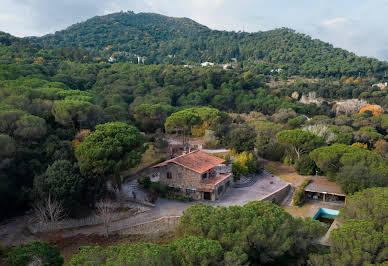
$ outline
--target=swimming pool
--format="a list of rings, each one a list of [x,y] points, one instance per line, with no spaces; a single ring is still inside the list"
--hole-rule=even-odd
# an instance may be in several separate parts
[[[313,218],[313,220],[317,220],[327,224],[331,224],[339,213],[339,211],[337,210],[322,208],[320,208]]]

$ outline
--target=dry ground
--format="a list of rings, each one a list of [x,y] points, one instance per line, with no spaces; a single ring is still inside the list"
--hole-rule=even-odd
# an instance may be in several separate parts
[[[260,159],[263,164],[265,169],[275,175],[276,175],[285,181],[294,185],[297,186],[301,185],[305,179],[306,179],[312,176],[303,176],[298,174],[292,166],[288,166],[283,164],[279,162],[271,161],[262,158]]]

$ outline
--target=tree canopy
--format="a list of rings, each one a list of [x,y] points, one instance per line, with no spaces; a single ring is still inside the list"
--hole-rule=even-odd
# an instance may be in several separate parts
[[[242,206],[220,207],[214,208],[208,205],[198,204],[192,206],[186,210],[181,218],[178,230],[182,235],[188,235],[204,237],[209,239],[218,240],[223,248],[227,253],[228,259],[233,260],[241,260],[239,263],[265,264],[270,262],[274,263],[283,256],[298,256],[305,253],[316,236],[322,233],[323,228],[319,223],[311,220],[296,219],[286,212],[281,207],[269,202],[254,201]]]
[[[276,136],[279,143],[286,145],[290,148],[290,153],[295,156],[299,160],[302,154],[308,153],[313,150],[321,146],[325,145],[325,142],[323,138],[315,135],[312,133],[300,130],[299,128],[294,130],[286,130],[279,132]]]
[[[113,175],[117,178],[119,175],[120,171],[134,167],[139,163],[142,155],[146,149],[144,145],[145,139],[136,127],[120,122],[108,122],[110,123],[101,124],[96,126],[96,130],[89,135],[85,139],[76,149],[75,154],[80,164],[80,169],[83,174],[90,176],[108,176]]]
[[[22,266],[33,265],[37,264],[47,266],[62,266],[64,262],[64,258],[60,256],[60,249],[56,246],[51,246],[46,243],[42,242],[31,242],[19,247],[14,247],[8,254],[7,261],[7,265],[14,266]]]

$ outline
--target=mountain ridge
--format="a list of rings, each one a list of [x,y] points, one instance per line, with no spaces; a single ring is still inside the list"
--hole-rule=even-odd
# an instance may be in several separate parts
[[[178,18],[152,13],[135,13],[130,11],[114,13],[102,16],[95,16],[83,22],[74,24],[61,31],[39,37],[26,37],[31,43],[40,45],[46,48],[80,47],[97,52],[100,56],[106,59],[110,58],[114,61],[132,61],[137,62],[136,56],[140,56],[145,59],[145,64],[197,64],[207,61],[218,63],[229,63],[233,57],[240,62],[249,62],[255,64],[263,62],[285,70],[292,75],[321,76],[365,76],[373,74],[383,75],[388,69],[388,62],[382,61],[372,58],[362,57],[341,48],[336,48],[330,44],[288,28],[282,28],[266,31],[260,31],[255,33],[213,30],[188,18]]]

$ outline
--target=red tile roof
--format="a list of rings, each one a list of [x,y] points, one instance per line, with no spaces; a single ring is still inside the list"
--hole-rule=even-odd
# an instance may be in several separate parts
[[[203,183],[206,186],[214,186],[223,181],[231,176],[231,173],[221,173],[216,176],[212,178],[210,178]]]
[[[225,160],[211,155],[201,151],[194,151],[187,154],[182,155],[177,157],[163,162],[152,167],[156,168],[164,166],[168,164],[169,163],[174,163],[199,173],[202,173],[221,164],[225,162]]]

